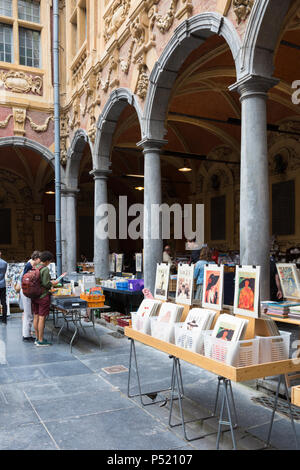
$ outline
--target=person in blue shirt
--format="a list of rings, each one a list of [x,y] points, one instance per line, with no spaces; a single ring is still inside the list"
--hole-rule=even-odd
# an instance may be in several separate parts
[[[23,310],[22,327],[23,341],[34,342],[35,338],[31,334],[33,323],[33,315],[32,311],[31,298],[26,297],[23,293],[21,288],[20,294],[22,303]],[[31,258],[25,265],[22,277],[28,272],[40,264],[40,256],[41,256],[39,251],[34,251],[31,256]]]
[[[2,254],[0,251],[0,302],[2,306],[2,323],[6,324],[7,322],[7,312],[6,293],[6,285],[5,276],[7,269],[7,262],[5,262],[2,258]]]
[[[202,300],[203,287],[204,277],[204,271],[205,265],[210,264],[216,264],[211,259],[211,252],[208,246],[201,248],[199,259],[196,264],[195,266],[194,273],[194,278],[196,281],[197,289],[196,287],[195,299],[200,300]]]

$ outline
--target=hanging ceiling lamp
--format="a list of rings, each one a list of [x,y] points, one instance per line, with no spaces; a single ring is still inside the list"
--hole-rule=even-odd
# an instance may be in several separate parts
[[[181,172],[188,172],[192,171],[192,170],[188,163],[186,159],[184,159],[184,165],[181,169],[180,167],[179,170]]]

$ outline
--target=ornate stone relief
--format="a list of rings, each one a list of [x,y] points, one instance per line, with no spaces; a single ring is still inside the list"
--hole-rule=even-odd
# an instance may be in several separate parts
[[[21,136],[25,135],[25,129],[26,113],[26,109],[24,108],[13,108],[14,128],[14,135]]]
[[[170,29],[173,24],[175,17],[175,16],[178,0],[172,0],[169,8],[165,14],[164,15],[158,14],[155,15],[155,21],[156,25],[160,31],[160,32],[164,34],[165,33]],[[154,24],[154,19],[153,21],[153,26]]]
[[[130,0],[115,0],[111,6],[104,15],[104,22],[105,22],[103,35],[106,43],[110,39],[112,35],[116,32],[125,20],[130,8]]]
[[[79,95],[76,95],[76,96],[73,103],[73,115],[71,120],[69,123],[70,129],[72,130],[76,127],[80,125],[80,110],[81,112],[80,103],[80,99]]]
[[[69,136],[69,130],[70,132],[69,125],[69,121],[68,114],[66,113],[62,113],[60,119],[60,159],[62,166],[66,165],[67,161],[67,140]]]
[[[44,124],[40,125],[37,124],[28,116],[25,117],[29,120],[31,128],[37,132],[39,132],[38,133],[47,131],[50,120],[53,120],[53,116],[51,115],[52,116],[48,116],[45,121]]]
[[[146,96],[149,83],[149,77],[147,65],[143,63],[139,65],[139,73],[136,87],[135,92],[141,99],[144,99]]]
[[[0,86],[4,87],[6,90],[11,91],[17,93],[30,93],[39,95],[43,95],[42,94],[43,79],[39,76],[34,76],[18,71],[11,71],[7,72],[3,71],[0,71]]]
[[[115,77],[116,78],[112,79],[113,71],[117,72],[118,60],[114,55],[112,55],[109,60],[109,65],[108,72],[106,80],[102,80],[102,72],[100,72],[97,78],[97,88],[101,88],[104,92],[107,92],[109,88],[117,87],[119,85],[119,81],[117,77],[117,73],[115,73]]]
[[[254,2],[254,0],[233,0],[233,9],[236,15],[239,25],[242,21],[246,21],[246,20],[251,12]]]
[[[6,118],[5,120],[1,121],[0,122],[0,128],[6,128],[8,124],[10,119],[13,115],[14,114],[9,114]]]

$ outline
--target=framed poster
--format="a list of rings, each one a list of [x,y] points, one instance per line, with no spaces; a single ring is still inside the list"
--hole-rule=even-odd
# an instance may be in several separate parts
[[[123,265],[123,254],[117,254],[116,257],[116,271],[114,272],[118,273],[122,273]]]
[[[276,265],[281,285],[284,298],[300,298],[300,289],[299,276],[296,264],[278,263]]]
[[[109,271],[112,273],[116,272],[115,271],[115,267],[116,263],[115,254],[110,254],[109,257]]]
[[[177,282],[176,291],[176,303],[191,305],[193,297],[194,277],[194,265],[182,264],[178,266]]]
[[[26,263],[8,263],[5,279],[6,281],[6,290],[8,302],[13,303],[18,303],[19,298],[19,294],[16,292],[15,287],[19,282],[20,284],[22,274],[24,270],[25,264]]]
[[[163,300],[167,300],[168,294],[169,279],[170,273],[170,265],[165,263],[160,263],[162,264],[157,264],[156,275],[155,283],[154,296],[157,299]]]
[[[136,268],[136,272],[142,272],[142,265],[143,257],[142,253],[136,253],[135,256]]]
[[[202,302],[202,306],[206,308],[212,308],[216,310],[222,310],[223,298],[224,272],[224,265],[219,266],[215,265],[207,265],[204,269],[203,293]]]
[[[260,267],[246,266],[241,266],[243,267],[236,266],[235,281],[234,308],[234,313],[243,315],[255,318],[259,318],[260,314],[259,308],[260,274]]]

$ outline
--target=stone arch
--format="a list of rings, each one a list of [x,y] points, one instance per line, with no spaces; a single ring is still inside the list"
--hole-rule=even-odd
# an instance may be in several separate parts
[[[241,63],[241,76],[252,74],[269,77],[273,76],[274,66],[274,53],[286,15],[294,0],[277,1],[267,0],[261,0],[254,3],[245,34],[241,52],[240,65]]]
[[[93,166],[95,170],[102,169],[106,170],[109,169],[110,163],[110,157],[113,135],[119,118],[123,110],[128,104],[134,107],[137,114],[138,120],[141,128],[142,118],[142,113],[136,97],[128,88],[120,88],[113,91],[105,105],[102,112],[99,117],[97,123],[97,129],[93,155]]]
[[[173,35],[153,69],[150,76],[149,83],[144,112],[142,133],[143,139],[149,139],[162,140],[166,132],[165,126],[164,126],[170,95],[179,70],[182,64],[192,51],[199,47],[209,36],[217,34],[223,37],[227,43],[232,53],[233,58],[235,62],[237,76],[239,76],[240,67],[239,62],[241,42],[237,32],[232,23],[226,18],[217,13],[208,12],[196,15],[187,20],[182,22],[175,30]]]
[[[44,159],[49,163],[52,169],[54,169],[54,163],[55,159],[54,155],[48,148],[37,142],[27,138],[15,136],[7,137],[0,138],[0,148],[3,147],[16,146],[22,147],[33,150],[39,154]]]
[[[67,153],[67,161],[65,181],[68,188],[72,188],[77,189],[78,183],[78,179],[80,163],[83,153],[85,147],[88,142],[92,153],[90,141],[88,136],[86,132],[82,129],[78,129],[75,133],[73,137],[72,141]]]

